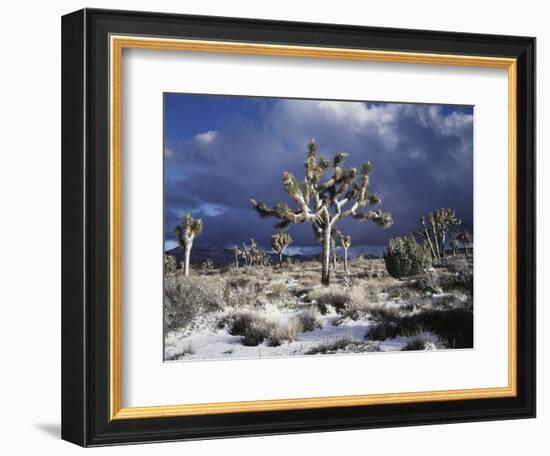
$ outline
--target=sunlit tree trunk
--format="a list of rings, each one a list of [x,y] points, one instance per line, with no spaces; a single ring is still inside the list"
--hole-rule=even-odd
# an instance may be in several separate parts
[[[344,269],[347,274],[349,272],[348,267],[348,249],[346,248],[344,248]]]
[[[184,255],[185,255],[184,260],[184,276],[189,276],[190,254],[192,246],[192,242],[188,242],[185,244]]]
[[[331,232],[330,227],[323,229],[322,259],[322,279],[321,281],[323,285],[328,285],[330,282],[330,266],[329,268],[330,260],[330,250]]]

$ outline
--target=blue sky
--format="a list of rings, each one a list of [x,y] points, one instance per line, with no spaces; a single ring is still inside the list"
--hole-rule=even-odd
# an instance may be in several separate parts
[[[336,152],[344,151],[350,154],[345,165],[359,167],[368,160],[372,162],[371,190],[382,198],[381,210],[392,212],[395,224],[386,231],[369,222],[344,221],[338,226],[343,232],[352,235],[353,245],[384,245],[388,238],[406,234],[417,227],[420,216],[439,207],[454,207],[466,226],[471,229],[473,221],[473,107],[461,106],[344,101],[306,100],[254,97],[178,94],[165,94],[164,130],[165,178],[165,247],[174,247],[173,229],[186,211],[204,220],[204,230],[197,242],[227,247],[255,238],[263,247],[268,247],[274,224],[274,219],[260,219],[248,202],[251,197],[272,204],[282,201],[290,202],[282,187],[281,176],[284,171],[292,172],[301,180],[307,143],[313,136],[319,146],[319,155],[331,159]],[[294,239],[294,247],[317,247],[310,224],[291,226],[290,232]]]

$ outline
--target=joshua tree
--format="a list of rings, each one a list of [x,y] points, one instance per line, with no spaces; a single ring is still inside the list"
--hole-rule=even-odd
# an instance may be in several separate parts
[[[472,243],[473,241],[473,237],[471,233],[467,230],[463,230],[457,234],[455,239],[463,246],[466,258],[468,258],[468,253],[469,255],[468,249]]]
[[[190,254],[194,239],[202,233],[203,223],[201,219],[195,219],[188,213],[184,215],[181,225],[176,225],[175,232],[180,248],[184,251],[184,275],[188,277],[189,271],[189,266]]]
[[[235,263],[235,268],[238,269],[239,267],[239,256],[241,256],[241,250],[236,246],[234,246],[233,251],[234,251]]]
[[[267,266],[270,261],[269,255],[263,250],[259,248],[255,240],[252,238],[249,246],[243,243],[243,247],[239,252],[241,256],[244,260],[246,266],[251,266],[260,265]]]
[[[327,159],[317,157],[317,144],[312,139],[308,145],[307,157],[304,163],[305,169],[305,175],[303,181],[299,182],[295,176],[288,172],[283,172],[283,184],[285,190],[295,204],[294,209],[283,201],[272,207],[251,198],[252,205],[262,217],[274,217],[280,220],[274,227],[280,229],[286,229],[291,223],[312,223],[313,228],[316,236],[322,239],[322,283],[328,285],[330,281],[330,273],[329,269],[331,234],[332,230],[340,220],[348,217],[360,221],[370,220],[383,227],[389,227],[393,222],[391,214],[376,210],[360,211],[370,205],[375,205],[381,202],[377,195],[368,191],[369,181],[369,176],[372,170],[370,162],[364,164],[360,172],[355,168],[343,168],[343,162],[348,154],[340,152],[336,154],[332,162],[332,176],[323,182],[321,180],[327,172],[331,164]]]
[[[450,241],[450,245],[452,252],[453,257],[455,257],[457,252],[458,244],[458,242],[456,238],[455,238]]]
[[[454,209],[444,208],[439,208],[433,213],[430,212],[427,216],[428,222],[427,224],[424,216],[420,218],[421,229],[416,234],[426,242],[430,249],[433,259],[440,259],[444,257],[444,253],[446,237],[449,232],[453,233],[462,222],[456,215]]]
[[[271,245],[274,251],[279,254],[279,265],[282,270],[282,260],[284,252],[288,246],[293,242],[292,237],[287,233],[278,233],[271,236]]]
[[[348,267],[348,250],[351,245],[351,236],[341,235],[340,238],[341,244],[344,250],[344,269],[347,274],[349,272]]]

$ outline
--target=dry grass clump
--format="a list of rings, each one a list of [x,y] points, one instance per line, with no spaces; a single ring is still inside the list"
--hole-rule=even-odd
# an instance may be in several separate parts
[[[291,342],[295,341],[297,337],[303,330],[302,324],[298,318],[292,318],[285,322],[272,322],[271,329],[268,340],[268,345],[275,347],[280,345],[285,342]]]
[[[200,317],[206,314],[220,310],[224,308],[224,283],[217,278],[204,276],[200,277],[193,276],[182,278],[175,276],[165,278],[165,287],[164,312],[165,326],[167,330],[186,329],[191,329]]]
[[[248,311],[241,311],[225,316],[219,324],[221,327],[226,326],[230,335],[242,336],[242,344],[248,346],[256,346],[263,342],[270,334],[271,330],[270,323],[263,317],[256,312]]]
[[[279,281],[272,282],[267,285],[265,289],[265,293],[268,298],[272,300],[283,300],[287,299],[290,295],[287,284],[281,280],[277,280]]]
[[[302,326],[304,332],[308,331],[312,331],[319,328],[322,326],[319,319],[319,314],[317,310],[313,307],[309,307],[309,308],[302,311],[298,313],[297,318],[300,322]]]
[[[324,287],[319,287],[312,289],[308,294],[308,298],[312,303],[314,300],[319,310],[323,315],[327,313],[329,306],[333,308],[337,312],[341,311],[351,299],[347,290],[340,286],[331,284],[330,286]]]
[[[251,311],[239,311],[222,317],[218,325],[219,328],[227,327],[229,334],[242,337],[242,343],[246,346],[256,346],[264,342],[271,346],[278,346],[285,342],[293,342],[303,330],[302,324],[298,318],[291,318],[285,321],[270,321],[257,312]]]

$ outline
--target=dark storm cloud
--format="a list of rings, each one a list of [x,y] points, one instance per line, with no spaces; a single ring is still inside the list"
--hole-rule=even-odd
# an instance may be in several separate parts
[[[249,198],[254,197],[269,204],[289,200],[282,187],[281,176],[283,171],[289,171],[302,178],[306,144],[310,137],[315,137],[320,148],[319,154],[330,159],[337,150],[350,153],[345,165],[360,167],[367,159],[372,162],[371,190],[379,194],[383,202],[381,209],[392,212],[395,224],[385,231],[374,224],[345,220],[338,227],[352,236],[355,244],[385,244],[389,237],[406,234],[417,227],[419,217],[439,207],[453,207],[468,227],[472,226],[473,210],[473,117],[471,108],[405,104],[332,102],[293,100],[254,99],[243,116],[236,105],[231,117],[217,130],[212,130],[206,117],[202,129],[183,142],[172,143],[170,135],[166,136],[165,191],[165,223],[167,240],[172,240],[172,229],[186,210],[204,220],[204,230],[199,242],[228,246],[254,238],[266,247],[275,222],[271,219],[260,219],[250,206]],[[297,246],[316,246],[310,224],[291,226],[290,231]],[[224,97],[224,110],[231,110],[228,97]],[[179,103],[185,103],[186,96],[174,95]],[[210,105],[215,104],[216,97],[207,97]]]

